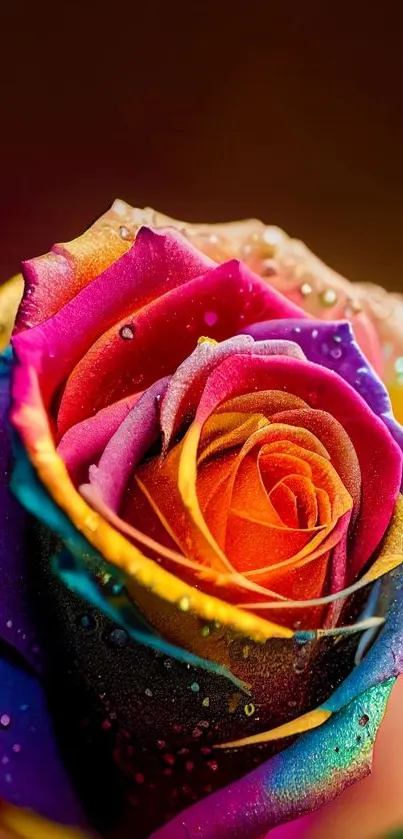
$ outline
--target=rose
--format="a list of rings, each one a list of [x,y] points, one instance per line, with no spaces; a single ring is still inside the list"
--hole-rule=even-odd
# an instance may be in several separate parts
[[[12,385],[17,464],[12,484],[20,499],[57,536],[47,550],[42,532],[39,558],[35,546],[35,587],[40,579],[42,611],[51,611],[45,640],[47,679],[63,755],[93,818],[104,826],[111,800],[101,792],[114,782],[114,823],[124,815],[140,837],[180,811],[157,835],[200,835],[256,837],[274,824],[316,806],[368,769],[373,739],[399,663],[399,570],[401,558],[401,509],[398,494],[401,472],[401,430],[392,419],[387,394],[354,343],[347,324],[314,322],[241,264],[232,261],[218,267],[173,231],[135,233],[119,205],[80,239],[24,266],[27,286],[17,325]],[[58,777],[50,809],[33,782],[17,802],[60,820],[80,821]],[[285,738],[315,728],[270,761],[270,755],[290,744]],[[54,771],[52,749],[41,766],[46,778]],[[13,640],[22,655],[34,657],[21,638]],[[97,802],[89,800],[90,789],[85,765],[97,790]],[[183,813],[189,802],[214,791],[219,791]],[[387,623],[368,652],[390,602]],[[73,595],[49,575],[51,564]],[[84,614],[79,595],[96,607]],[[276,562],[261,562],[273,545]],[[96,760],[92,760],[87,744],[97,742]],[[309,760],[319,748],[323,761]],[[66,695],[72,720],[65,719]]]

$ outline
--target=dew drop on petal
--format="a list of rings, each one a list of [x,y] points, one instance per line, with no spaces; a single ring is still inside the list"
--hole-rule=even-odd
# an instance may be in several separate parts
[[[120,337],[124,340],[129,340],[133,339],[135,330],[133,326],[129,324],[126,324],[120,328],[119,333]]]
[[[95,620],[94,619],[91,615],[83,615],[80,619],[79,623],[80,623],[81,628],[85,629],[87,631],[91,631],[95,628],[96,624]]]
[[[247,717],[248,716],[249,717],[253,715],[254,714],[256,709],[254,704],[253,703],[249,703],[244,706],[244,711]]]
[[[319,298],[321,303],[324,307],[331,307],[336,303],[337,299],[337,295],[334,289],[328,288],[321,293]]]
[[[304,282],[301,286],[300,288],[300,292],[302,296],[306,297],[312,293],[312,287],[308,282]]]
[[[7,728],[10,726],[11,722],[11,717],[7,714],[5,713],[0,716],[0,726],[3,728]]]
[[[124,629],[116,628],[109,633],[108,639],[111,645],[118,648],[121,648],[127,645],[128,637],[127,633]]]
[[[218,317],[217,313],[213,311],[207,311],[204,316],[204,320],[207,326],[211,327],[215,325],[217,323]]]
[[[119,228],[119,233],[121,238],[125,241],[130,241],[133,237],[131,230],[126,226],[122,224]]]

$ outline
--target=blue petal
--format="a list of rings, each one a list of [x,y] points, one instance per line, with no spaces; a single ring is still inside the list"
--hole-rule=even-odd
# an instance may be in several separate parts
[[[135,611],[134,605],[130,604],[131,608],[132,624],[126,618],[99,590],[84,566],[94,566],[99,569],[106,566],[112,576],[118,576],[118,570],[107,564],[103,558],[77,530],[67,517],[54,502],[38,479],[26,454],[19,442],[15,439],[15,448],[17,459],[12,478],[11,487],[23,505],[49,527],[52,532],[59,535],[70,552],[79,561],[77,566],[64,568],[60,557],[55,568],[67,586],[99,608],[116,622],[123,626],[134,640],[190,665],[196,666],[228,679],[244,692],[248,692],[245,686],[227,668],[208,659],[201,658],[166,641],[149,628],[144,628],[144,622]]]

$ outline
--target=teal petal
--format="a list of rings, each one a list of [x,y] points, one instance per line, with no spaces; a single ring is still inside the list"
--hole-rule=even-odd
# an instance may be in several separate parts
[[[229,680],[239,689],[247,693],[245,685],[230,672],[226,667],[193,654],[164,640],[149,627],[144,626],[144,620],[126,596],[124,600],[125,610],[117,606],[113,599],[109,599],[97,586],[92,576],[93,569],[97,570],[101,576],[107,572],[118,585],[124,583],[124,576],[104,560],[53,501],[39,480],[28,458],[19,441],[15,440],[16,465],[13,472],[11,484],[13,491],[21,503],[34,515],[63,540],[68,550],[55,560],[55,570],[68,587],[122,626],[135,641],[192,666],[201,668]],[[72,563],[69,559],[68,553],[76,560]]]

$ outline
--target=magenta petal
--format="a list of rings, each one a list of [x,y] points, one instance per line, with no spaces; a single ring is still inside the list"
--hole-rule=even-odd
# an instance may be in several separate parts
[[[107,445],[100,459],[98,466],[91,466],[89,472],[89,479],[92,486],[97,489],[104,503],[108,505],[114,512],[118,512],[123,493],[134,468],[158,437],[160,433],[158,401],[164,394],[169,381],[168,377],[157,382],[143,394],[121,424]]]
[[[13,340],[19,356],[27,363],[33,363],[46,379],[45,396],[53,393],[54,389],[63,381],[97,338],[115,322],[141,308],[155,298],[201,274],[211,265],[211,261],[187,244],[185,239],[173,230],[168,233],[156,233],[147,228],[141,228],[132,248],[100,275],[52,317],[39,325],[16,335]]]
[[[71,478],[77,484],[88,477],[88,467],[99,458],[107,444],[133,407],[139,398],[140,394],[134,394],[115,403],[100,411],[94,416],[70,428],[62,438],[57,448],[59,454],[65,462]]]
[[[206,335],[219,341],[232,337],[247,320],[260,312],[263,317],[296,316],[297,309],[236,260],[232,260],[173,289],[132,314],[129,320],[124,319],[116,323],[95,342],[76,366],[66,385],[59,409],[58,422],[59,433],[64,433],[67,428],[102,408],[139,388],[144,389],[163,376],[174,372],[178,366],[194,349],[199,338]],[[76,325],[74,319],[69,324],[69,342],[74,344]],[[125,330],[129,324],[131,340],[127,340]],[[55,318],[47,324],[56,322]]]

